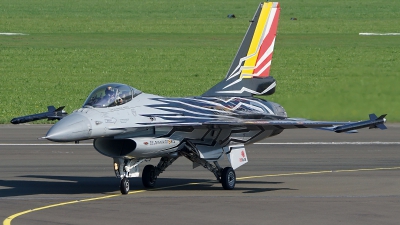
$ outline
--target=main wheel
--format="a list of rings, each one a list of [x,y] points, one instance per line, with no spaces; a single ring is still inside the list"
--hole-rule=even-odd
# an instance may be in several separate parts
[[[142,181],[143,185],[147,188],[152,188],[155,186],[156,180],[157,179],[156,174],[155,167],[152,165],[146,165],[143,170],[142,175]]]
[[[128,194],[129,190],[129,179],[125,177],[122,179],[121,180],[120,185],[120,189],[121,193],[125,195],[126,194]]]
[[[225,167],[222,172],[221,175],[221,181],[222,185],[225,190],[230,190],[234,189],[236,181],[236,177],[235,172],[232,167]]]

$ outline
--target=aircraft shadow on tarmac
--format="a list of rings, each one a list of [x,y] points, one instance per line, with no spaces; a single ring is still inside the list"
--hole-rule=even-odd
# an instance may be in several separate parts
[[[9,197],[33,195],[46,194],[90,194],[119,192],[119,183],[117,179],[112,177],[94,177],[72,176],[47,176],[30,175],[26,176],[20,176],[20,178],[27,178],[24,180],[0,180],[0,185],[7,188],[0,190],[0,197]],[[188,190],[187,191],[199,190],[208,191],[219,191],[217,190],[225,191],[217,181],[204,179],[161,178],[158,178],[156,188],[151,190],[156,191],[161,189],[164,191]],[[256,193],[283,190],[296,190],[296,189],[272,187],[270,186],[284,183],[282,182],[244,181],[243,181],[237,181],[237,184],[234,190],[238,190],[244,193]],[[141,178],[131,178],[130,186],[131,191],[145,189],[142,185]],[[255,187],[251,184],[262,184],[267,187]]]

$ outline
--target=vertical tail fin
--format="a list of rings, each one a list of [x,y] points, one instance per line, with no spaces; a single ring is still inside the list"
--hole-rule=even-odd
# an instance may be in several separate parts
[[[276,83],[273,77],[269,76],[269,74],[279,17],[280,11],[279,3],[275,2],[265,2],[260,4],[253,18],[250,22],[250,25],[238,51],[224,80],[219,83],[203,94],[203,96],[240,96],[245,97],[255,95],[266,95],[273,94],[275,89]]]

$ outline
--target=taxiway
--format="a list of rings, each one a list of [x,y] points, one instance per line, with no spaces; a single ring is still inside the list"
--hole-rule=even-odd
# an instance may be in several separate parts
[[[45,134],[50,125],[0,125],[0,216],[4,224],[188,224],[204,224],[397,224],[400,219],[400,126],[388,124],[389,130],[373,130],[363,129],[357,134],[339,134],[311,129],[297,130],[286,130],[280,135],[247,147],[249,163],[236,170],[238,179],[235,189],[231,191],[224,190],[211,173],[203,168],[192,169],[192,164],[184,158],[180,158],[157,179],[157,189],[149,190],[144,189],[139,178],[131,179],[131,190],[129,195],[119,195],[119,180],[115,178],[112,166],[112,159],[100,155],[91,145],[90,141],[65,145],[37,139]],[[158,164],[157,159],[147,163]]]

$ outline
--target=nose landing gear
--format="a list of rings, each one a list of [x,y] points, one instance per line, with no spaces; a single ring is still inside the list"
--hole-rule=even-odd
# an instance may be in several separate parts
[[[129,179],[129,178],[134,177],[138,177],[139,175],[139,169],[138,165],[142,162],[144,161],[144,159],[138,160],[132,160],[120,158],[115,158],[114,161],[114,170],[116,177],[121,178],[120,183],[120,188],[121,194],[128,194],[130,188]]]

